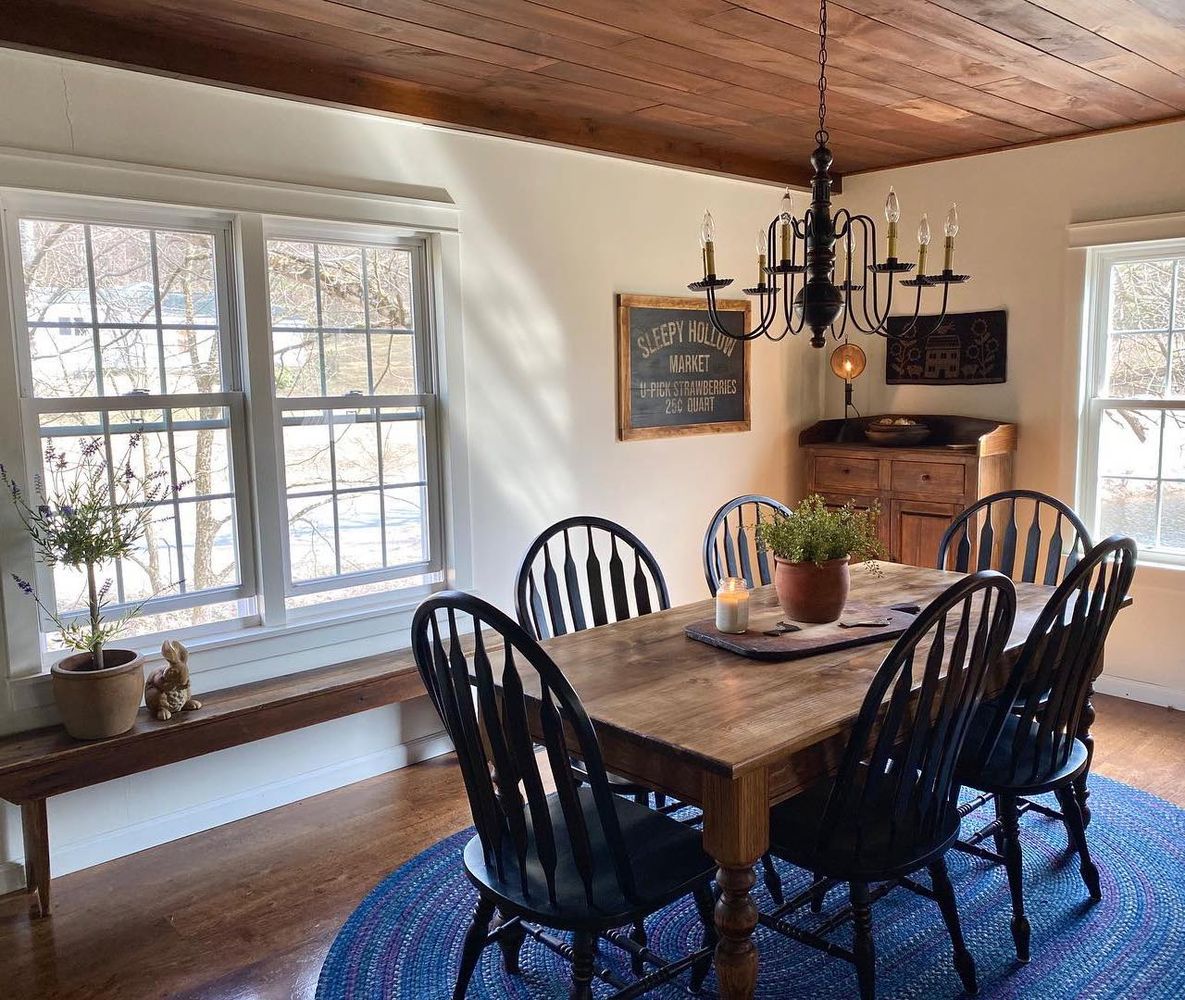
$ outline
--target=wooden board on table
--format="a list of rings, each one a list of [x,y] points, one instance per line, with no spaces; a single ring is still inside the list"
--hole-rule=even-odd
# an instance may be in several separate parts
[[[914,614],[889,607],[853,602],[848,605],[837,622],[818,624],[801,624],[799,631],[773,636],[764,634],[788,618],[780,609],[761,613],[752,617],[747,632],[739,634],[729,634],[718,631],[712,618],[694,622],[685,627],[684,633],[690,639],[709,644],[747,658],[770,661],[790,661],[829,652],[889,641],[903,634],[915,618]],[[871,619],[887,619],[889,624],[882,626],[843,627],[842,622],[858,622]]]

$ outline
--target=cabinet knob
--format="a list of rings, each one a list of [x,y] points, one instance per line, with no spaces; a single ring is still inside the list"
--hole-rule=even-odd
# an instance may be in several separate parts
[[[922,473],[920,477],[923,482],[930,481],[931,477],[929,473]]]

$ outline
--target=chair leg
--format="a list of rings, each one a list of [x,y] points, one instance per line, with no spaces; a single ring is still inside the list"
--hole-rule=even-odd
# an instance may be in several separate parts
[[[1055,791],[1070,839],[1079,856],[1081,875],[1093,901],[1099,901],[1102,897],[1099,873],[1090,856],[1087,843],[1084,818],[1075,787],[1067,786]]]
[[[634,923],[629,936],[636,943],[644,947],[648,944],[648,939],[643,920],[639,920]],[[640,977],[645,973],[645,964],[640,956],[635,955],[631,955],[631,968],[634,975]]]
[[[693,993],[700,993],[712,965],[713,955],[718,939],[718,933],[714,918],[715,900],[710,888],[705,885],[695,891],[694,899],[704,930],[702,945],[709,952],[692,966],[691,989]]]
[[[820,873],[816,872],[811,875],[816,885],[812,890],[810,900],[810,911],[815,914],[821,913],[825,902],[826,894],[826,890],[817,884],[821,882],[823,877]]]
[[[494,913],[494,904],[483,897],[479,897],[471,926],[465,937],[460,968],[453,994],[453,1000],[463,1000],[470,981],[486,941],[489,925]]]
[[[871,919],[871,910],[867,884],[852,882],[850,888],[854,933],[854,946],[853,950],[861,1000],[875,1000],[875,948],[872,934]]]
[[[766,886],[775,905],[780,906],[784,903],[784,897],[782,881],[776,869],[772,856],[768,852],[762,857],[762,861]]]
[[[945,859],[940,859],[929,867],[934,892],[951,939],[954,955],[954,964],[966,991],[975,996],[978,992],[976,970],[974,960],[966,946],[961,927],[954,890],[949,877]]]
[[[1015,796],[1001,795],[998,799],[1003,829],[1004,848],[1003,853],[1012,901],[1013,912],[1011,928],[1019,961],[1026,964],[1030,959],[1030,943],[1031,929],[1024,911],[1023,888],[1023,863],[1019,832],[1018,800]]]
[[[587,931],[578,931],[574,933],[573,948],[572,978],[570,992],[570,1000],[592,1000],[592,990],[593,972],[595,961],[597,937],[595,933]]]
[[[503,963],[506,972],[511,975],[518,975],[521,971],[519,962],[520,952],[526,936],[526,931],[520,922],[504,933],[498,939],[498,944],[503,956]],[[506,919],[499,910],[495,924],[496,930]]]
[[[995,847],[996,853],[1002,855],[1004,851],[1004,839],[1002,830],[998,829],[993,833],[993,839]],[[997,823],[1002,823],[1000,800],[999,796],[994,796],[993,799]]]

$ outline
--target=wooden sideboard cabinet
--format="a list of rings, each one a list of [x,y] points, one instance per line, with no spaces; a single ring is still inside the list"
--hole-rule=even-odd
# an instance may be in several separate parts
[[[875,416],[848,421],[826,420],[812,425],[798,436],[806,460],[806,492],[821,494],[830,507],[852,501],[864,508],[879,500],[881,511],[880,531],[882,544],[891,561],[933,568],[942,534],[955,516],[980,497],[1012,487],[1013,461],[1017,439],[1017,425],[976,418],[942,415],[916,416],[931,428],[931,436],[917,447],[877,447],[863,438],[862,425],[879,418]]]

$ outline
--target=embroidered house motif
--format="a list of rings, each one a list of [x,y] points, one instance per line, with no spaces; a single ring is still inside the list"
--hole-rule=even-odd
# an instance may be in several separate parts
[[[940,322],[937,316],[919,317],[915,324],[910,316],[897,316],[889,318],[885,376],[887,384],[919,384],[944,385],[1001,383],[1006,381],[1007,316],[1004,310],[977,313],[949,314]]]

